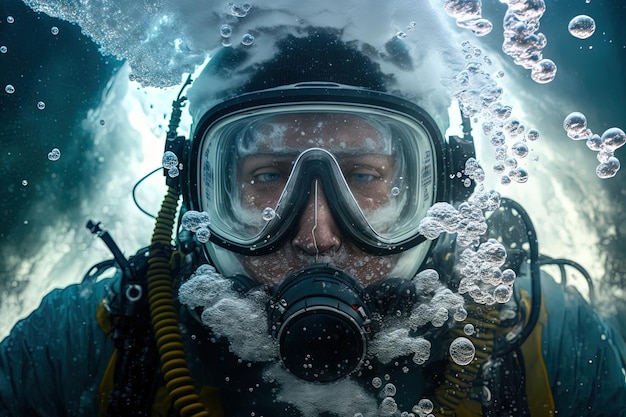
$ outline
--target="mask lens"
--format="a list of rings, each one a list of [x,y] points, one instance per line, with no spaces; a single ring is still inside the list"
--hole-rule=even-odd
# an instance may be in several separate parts
[[[276,223],[288,217],[298,203],[306,200],[314,180],[321,179],[325,195],[334,197],[332,202],[341,222],[356,225],[367,234],[370,241],[388,245],[414,235],[416,226],[432,203],[434,192],[432,139],[422,125],[407,117],[378,110],[365,110],[357,106],[294,105],[265,108],[224,118],[208,129],[203,139],[200,189],[202,205],[212,218],[211,231],[238,245],[253,247],[275,237]]]

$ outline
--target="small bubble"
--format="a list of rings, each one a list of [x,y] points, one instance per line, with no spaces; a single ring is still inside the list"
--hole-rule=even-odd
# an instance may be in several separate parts
[[[262,212],[262,216],[263,220],[267,221],[271,221],[272,220],[276,217],[276,213],[274,209],[270,207],[266,207]]]
[[[56,36],[57,35],[59,34],[59,28],[55,26],[51,27],[51,34]]]
[[[373,387],[378,389],[379,388],[382,386],[382,382],[381,378],[377,377],[374,377],[372,380],[372,385]]]
[[[180,172],[178,168],[179,167],[174,167],[168,170],[168,176],[171,178],[175,178],[179,176]]]
[[[505,175],[503,175],[500,181],[502,185],[509,185],[511,182],[511,180],[509,176]]]
[[[496,78],[503,78],[505,75],[504,71],[498,71],[495,75]]]
[[[194,233],[196,233],[196,237],[200,243],[205,243],[209,241],[210,236],[210,232],[208,228],[206,227],[201,227]]]
[[[383,396],[388,397],[392,397],[396,395],[397,389],[396,391],[396,386],[393,384],[389,383],[385,385],[382,391]]]
[[[15,93],[15,89],[13,85],[9,84],[8,83],[5,87],[5,92],[9,94],[11,94]]]
[[[474,359],[475,353],[475,348],[471,341],[464,337],[457,337],[451,344],[449,350],[450,355],[454,362],[460,365],[466,365],[470,363]]]
[[[607,161],[600,164],[596,169],[596,173],[598,177],[604,179],[614,177],[617,173],[620,168],[620,163],[618,159],[614,157],[610,157]]]
[[[248,46],[252,45],[254,41],[254,36],[248,33],[243,35],[241,42],[243,45]]]
[[[5,45],[1,45],[3,46],[0,46],[0,53],[4,53],[3,54],[7,53],[8,49]]]
[[[469,335],[473,335],[475,330],[473,325],[470,323],[469,323],[465,325],[463,330],[465,334],[469,336]]]
[[[540,135],[538,130],[534,129],[530,129],[526,132],[526,136],[525,136],[528,141],[534,141],[538,139]]]
[[[431,400],[424,398],[419,401],[417,405],[413,407],[412,411],[420,416],[424,416],[432,412],[434,408],[434,405]]]
[[[501,276],[502,283],[509,286],[513,284],[516,278],[516,272],[511,269],[505,269],[502,273],[502,278]]]
[[[24,180],[23,179],[21,183],[23,186],[27,186],[28,185],[28,181],[25,179]]]
[[[61,153],[59,149],[55,147],[48,153],[48,159],[51,161],[56,161],[60,158],[61,154]]]
[[[529,152],[529,149],[526,143],[519,141],[521,142],[517,142],[511,146],[511,150],[514,156],[521,158],[523,158],[527,156]]]
[[[7,16],[6,21],[11,24],[12,23],[16,22],[15,21],[14,17],[12,16]]]
[[[391,191],[391,195],[394,196],[398,196],[400,194],[400,190],[399,187],[392,187]]]
[[[546,59],[542,59],[533,66],[531,72],[531,78],[536,82],[542,84],[548,83],[553,81],[556,76],[557,68],[555,64],[552,60]]]
[[[501,303],[505,303],[509,301],[511,297],[512,293],[512,289],[509,286],[505,285],[499,285],[499,286],[495,288],[493,295],[497,302]]]
[[[102,127],[103,126],[105,125],[105,121],[104,119],[100,119],[99,123]]]
[[[37,104],[37,108],[40,110],[46,109],[44,108],[46,107],[45,102],[41,101],[40,101]]]
[[[580,39],[586,39],[593,35],[595,31],[596,27],[594,19],[588,16],[584,15],[580,15],[575,17],[569,22],[568,27],[569,33],[573,36]]]
[[[170,169],[178,167],[179,161],[177,157],[177,156],[174,152],[170,151],[166,151],[163,155],[162,160],[162,166],[166,169]]]
[[[626,135],[622,129],[616,128],[609,128],[602,134],[601,138],[603,145],[610,150],[615,150],[622,146],[626,143]]]
[[[407,37],[407,33],[403,31],[400,31],[396,33],[396,37],[399,39],[405,39]]]
[[[232,34],[232,28],[231,26],[227,24],[223,24],[220,29],[220,35],[224,38],[229,38]]]

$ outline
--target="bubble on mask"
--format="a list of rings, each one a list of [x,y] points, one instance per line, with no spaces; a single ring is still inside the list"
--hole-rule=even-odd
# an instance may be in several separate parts
[[[14,86],[10,84],[7,84],[5,87],[5,92],[8,94],[14,94],[16,90]]]
[[[475,348],[472,342],[468,338],[462,337],[457,337],[451,344],[449,348],[449,352],[450,356],[455,363],[462,366],[467,365],[472,362],[475,356]]]
[[[573,18],[572,18],[568,25],[568,30],[571,35],[577,38],[582,39],[586,39],[593,35],[596,29],[596,25],[594,19],[586,15],[579,15]]]
[[[274,219],[277,215],[274,209],[270,207],[266,207],[262,212],[262,216],[263,220],[268,221],[268,222]]]

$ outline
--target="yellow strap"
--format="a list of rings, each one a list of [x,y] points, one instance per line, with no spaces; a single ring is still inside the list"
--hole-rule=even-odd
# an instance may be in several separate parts
[[[531,416],[535,417],[555,415],[555,406],[549,381],[547,370],[543,356],[542,347],[542,333],[543,329],[547,323],[547,312],[542,298],[539,318],[533,330],[521,347],[522,353],[524,360],[526,380],[526,393]],[[528,293],[522,289],[521,292],[521,302],[526,306],[526,311],[530,311],[530,298]]]

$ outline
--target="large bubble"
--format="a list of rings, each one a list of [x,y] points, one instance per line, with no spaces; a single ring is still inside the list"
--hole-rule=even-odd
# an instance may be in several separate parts
[[[467,365],[472,362],[475,356],[475,348],[472,342],[468,338],[462,337],[457,337],[451,344],[449,350],[450,356],[454,362],[460,365]]]
[[[570,21],[568,25],[568,29],[571,35],[580,39],[584,39],[588,38],[594,34],[596,27],[594,19],[586,15],[580,15],[575,17]]]

